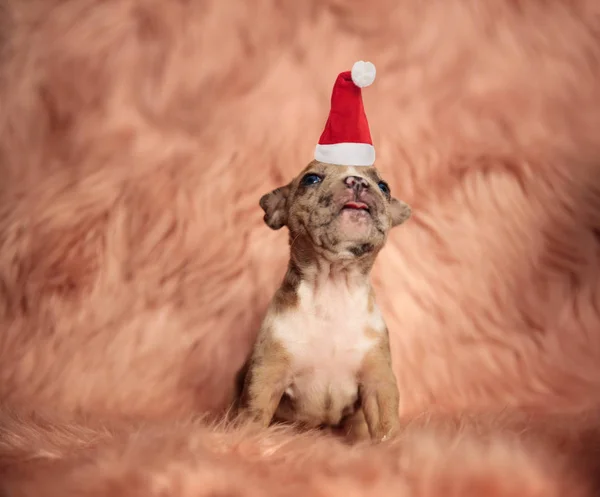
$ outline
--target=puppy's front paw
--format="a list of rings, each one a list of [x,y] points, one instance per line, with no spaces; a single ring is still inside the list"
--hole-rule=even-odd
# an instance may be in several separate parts
[[[387,433],[380,437],[380,439],[378,440],[380,443],[385,442],[392,440],[396,437],[397,433],[391,431]]]
[[[380,443],[390,441],[397,437],[399,430],[399,426],[394,423],[394,425],[390,427],[380,427],[380,429],[376,430],[372,439],[375,443]]]
[[[271,423],[271,419],[263,413],[257,412],[248,412],[246,416],[246,422],[247,424],[265,429],[269,427]]]

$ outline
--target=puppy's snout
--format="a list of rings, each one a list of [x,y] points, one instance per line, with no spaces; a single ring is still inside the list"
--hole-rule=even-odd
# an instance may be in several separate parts
[[[358,192],[369,187],[369,184],[366,179],[356,176],[349,176],[344,179],[345,185],[350,188]]]

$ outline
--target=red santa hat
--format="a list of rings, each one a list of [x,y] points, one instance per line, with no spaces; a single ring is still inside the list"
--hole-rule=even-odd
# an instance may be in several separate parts
[[[375,66],[370,62],[359,61],[353,64],[352,70],[340,73],[337,78],[333,88],[330,112],[322,134],[315,150],[315,159],[324,163],[348,166],[370,166],[374,164],[375,158],[375,151],[373,146],[368,123],[364,109],[361,89],[372,84],[375,78],[376,72]]]

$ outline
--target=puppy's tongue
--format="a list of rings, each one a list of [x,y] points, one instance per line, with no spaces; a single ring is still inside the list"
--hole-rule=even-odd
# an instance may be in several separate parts
[[[364,210],[368,210],[368,205],[362,202],[350,201],[351,202],[347,202],[344,206],[344,208],[351,209],[355,209],[359,210],[363,209]]]

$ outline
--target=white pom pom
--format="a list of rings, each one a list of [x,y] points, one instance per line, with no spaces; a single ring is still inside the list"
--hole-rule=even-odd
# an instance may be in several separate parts
[[[351,72],[351,76],[353,81],[355,85],[361,88],[367,87],[372,84],[375,79],[376,73],[376,69],[373,63],[369,62],[362,61],[358,61],[354,63]]]

